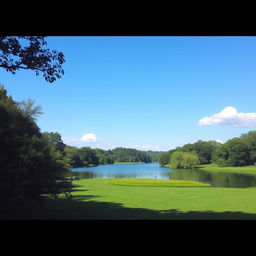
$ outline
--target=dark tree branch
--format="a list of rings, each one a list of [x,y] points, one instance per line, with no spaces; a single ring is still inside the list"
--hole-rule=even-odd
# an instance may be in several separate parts
[[[0,37],[0,67],[4,68],[7,71],[15,74],[15,71],[20,69],[27,70],[34,70],[37,76],[41,72],[46,81],[51,83],[64,74],[64,70],[62,69],[62,65],[65,61],[63,53],[55,50],[50,50],[43,47],[47,44],[43,37],[38,36],[21,36],[17,37],[11,36],[7,36],[5,37]],[[28,43],[29,45],[25,44]]]

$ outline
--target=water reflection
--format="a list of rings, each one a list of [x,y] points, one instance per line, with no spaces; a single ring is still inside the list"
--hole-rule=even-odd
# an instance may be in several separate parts
[[[169,179],[169,175],[170,169],[161,167],[156,163],[151,164],[135,164],[107,165],[103,165],[95,167],[81,168],[75,168],[72,170],[75,177],[83,179],[94,178],[148,178],[165,179]]]
[[[256,186],[256,176],[254,175],[241,174],[224,172],[211,172],[203,171],[198,169],[190,170],[181,169],[177,170],[170,170],[170,179],[191,180],[207,183],[208,183],[215,187],[227,187],[242,188]]]
[[[199,169],[190,170],[182,169],[174,169],[161,167],[156,163],[151,164],[136,164],[114,165],[104,165],[95,167],[81,168],[77,168],[73,169],[73,175],[77,178],[83,179],[102,178],[144,178],[163,179],[167,179],[188,180],[197,181],[210,184],[215,187],[229,187],[240,188],[251,187],[256,186],[256,175],[240,174],[224,172],[213,172],[203,171]]]

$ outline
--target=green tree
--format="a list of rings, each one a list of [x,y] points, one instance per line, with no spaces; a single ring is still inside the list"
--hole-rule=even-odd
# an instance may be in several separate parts
[[[229,153],[229,156],[227,160],[229,166],[242,166],[251,164],[250,153],[251,148],[249,143],[239,138],[234,138],[228,141],[227,140],[227,145]]]
[[[194,168],[195,166],[200,164],[199,158],[197,154],[196,153],[192,153],[177,151],[176,151],[172,153],[170,159],[170,163],[172,168],[177,169],[181,168],[188,169]]]
[[[72,168],[82,167],[84,166],[84,162],[81,159],[79,155],[79,150],[78,148],[66,145],[65,144],[64,153],[66,157],[67,157]]]
[[[38,116],[43,114],[41,106],[34,106],[34,101],[30,99],[26,100],[28,101],[24,101],[18,102],[18,106],[20,110],[23,114],[25,117],[29,118],[33,121],[36,121]]]
[[[159,158],[159,162],[160,166],[163,166],[169,164],[170,158],[170,154],[168,153],[165,153],[161,154]]]
[[[83,147],[79,149],[79,153],[80,159],[84,162],[84,166],[93,165],[97,165],[99,164],[99,160],[97,156],[95,151],[89,147]]]
[[[67,179],[68,171],[68,167],[67,162],[59,152],[53,148],[43,136],[34,120],[33,116],[29,116],[26,112],[19,108],[19,103],[14,101],[11,96],[7,96],[7,92],[4,87],[0,87],[0,162],[0,201],[2,207],[10,204],[15,205],[14,201],[18,199],[31,198],[35,199],[40,197],[41,193],[48,193],[56,195],[64,187],[68,188],[70,184]]]
[[[111,151],[112,158],[113,158],[115,162],[143,162],[147,163],[152,162],[150,155],[149,155],[144,151],[142,151],[130,148],[129,148],[118,147],[112,150]]]
[[[239,137],[245,141],[250,144],[251,148],[250,149],[250,156],[251,162],[255,164],[256,162],[256,131],[251,131],[247,132],[249,133],[243,134]]]
[[[215,141],[204,141],[200,140],[192,144],[191,143],[187,144],[184,145],[184,146],[176,148],[175,150],[186,152],[193,152],[193,151],[197,153],[199,157],[200,163],[201,164],[208,164],[212,162],[214,153],[216,150],[220,145],[220,143]]]
[[[226,143],[221,145],[216,151],[214,158],[216,163],[220,166],[242,166],[252,164],[251,155],[251,145],[246,141],[240,138],[235,138],[228,140]]]
[[[45,132],[44,131],[43,136],[48,142],[50,144],[54,147],[54,149],[62,153],[64,153],[65,144],[63,142],[61,136],[58,132]]]

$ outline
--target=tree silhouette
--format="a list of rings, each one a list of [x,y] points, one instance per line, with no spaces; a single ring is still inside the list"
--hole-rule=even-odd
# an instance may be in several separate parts
[[[65,61],[63,53],[55,50],[51,50],[44,47],[48,44],[45,40],[45,36],[0,36],[0,67],[4,68],[7,71],[15,74],[17,70],[22,69],[27,70],[31,70],[35,71],[36,75],[43,73],[43,76],[47,82],[51,83],[55,81],[60,78],[64,74],[64,70],[62,69],[62,65]]]

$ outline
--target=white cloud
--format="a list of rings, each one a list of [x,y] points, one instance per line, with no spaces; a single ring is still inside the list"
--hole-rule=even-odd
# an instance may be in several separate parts
[[[199,120],[198,125],[202,126],[211,125],[225,125],[233,127],[255,127],[256,125],[256,113],[246,113],[238,112],[235,107],[230,106],[228,106],[218,113],[216,113],[209,117],[205,117]]]
[[[81,146],[87,144],[94,143],[98,141],[96,135],[92,133],[89,133],[85,134],[79,138],[63,138],[63,142],[71,145],[79,146],[79,145]]]
[[[91,142],[96,142],[97,140],[97,138],[95,134],[89,133],[88,134],[84,134],[79,140],[82,142],[86,142],[84,143]]]

